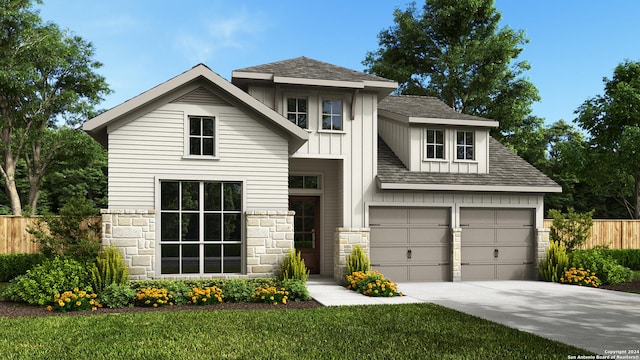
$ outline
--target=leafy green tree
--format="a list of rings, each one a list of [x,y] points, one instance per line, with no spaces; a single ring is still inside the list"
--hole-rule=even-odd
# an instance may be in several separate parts
[[[93,59],[94,53],[93,46],[81,38],[50,23],[43,23],[30,0],[0,0],[0,175],[4,182],[5,191],[13,214],[21,215],[23,206],[16,184],[16,168],[21,160],[25,161],[29,186],[27,199],[29,209],[35,211],[38,200],[40,183],[61,143],[58,139],[47,136],[48,129],[57,127],[60,123],[77,127],[81,121],[91,116],[95,107],[109,91],[105,78],[95,72],[102,65]]]
[[[380,49],[368,53],[363,63],[371,73],[397,81],[400,85],[399,93],[436,96],[458,112],[494,119],[500,122],[500,127],[492,135],[519,153],[526,151],[528,136],[542,126],[542,119],[530,115],[533,102],[539,100],[538,92],[534,85],[521,75],[531,67],[526,61],[519,61],[518,57],[527,41],[524,31],[499,26],[501,15],[494,6],[494,0],[428,0],[419,11],[414,2],[405,10],[396,9],[394,13],[394,25],[378,34]]]
[[[595,192],[605,197],[614,198],[624,207],[631,218],[640,219],[640,62],[625,61],[615,68],[611,79],[604,78],[604,93],[587,100],[578,108],[576,122],[578,126],[588,133],[588,147],[584,154],[584,178],[593,188]]]

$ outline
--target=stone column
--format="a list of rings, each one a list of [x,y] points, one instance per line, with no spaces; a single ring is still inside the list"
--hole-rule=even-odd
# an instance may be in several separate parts
[[[247,274],[251,276],[273,276],[278,266],[289,250],[294,248],[294,211],[246,211],[246,256]]]
[[[144,210],[122,209],[101,209],[102,221],[102,242],[103,246],[113,246],[119,250],[123,255],[125,263],[128,267],[131,279],[137,280],[154,278],[156,272],[155,265],[155,209]]]
[[[355,245],[360,245],[370,259],[370,250],[369,246],[370,232],[370,228],[337,228],[334,234],[334,279],[339,282],[342,282],[346,272],[346,256],[351,253]]]
[[[455,282],[461,281],[461,242],[462,228],[452,228],[452,241],[451,250],[452,248],[451,257],[452,281]]]
[[[536,256],[535,260],[536,270],[540,263],[546,256],[547,251],[549,247],[550,235],[550,228],[536,228]]]

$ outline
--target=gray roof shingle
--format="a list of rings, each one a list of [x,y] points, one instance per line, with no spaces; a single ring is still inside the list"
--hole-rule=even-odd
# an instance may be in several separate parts
[[[276,76],[306,79],[328,80],[339,81],[377,81],[393,83],[395,81],[384,78],[323,62],[305,57],[298,57],[296,58],[255,66],[234,70],[238,72],[247,72],[272,74]]]
[[[426,96],[404,95],[390,95],[379,102],[378,109],[387,111],[404,116],[411,117],[463,120],[492,121],[485,118],[459,113],[454,110],[439,99],[435,97]]]
[[[430,173],[426,172],[410,172],[382,139],[378,137],[378,179],[383,183],[416,184],[463,185],[480,185],[514,187],[560,188],[558,184],[493,138],[490,138],[489,147],[489,173],[485,174]]]

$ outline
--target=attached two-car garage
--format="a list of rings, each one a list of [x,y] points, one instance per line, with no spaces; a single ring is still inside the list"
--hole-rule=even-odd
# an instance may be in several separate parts
[[[379,270],[394,281],[451,281],[453,276],[452,225],[452,207],[371,207],[369,212],[370,240],[370,255],[373,268]],[[461,229],[461,280],[482,280],[535,279],[535,251],[534,247],[535,229],[534,209],[524,208],[461,208],[454,215],[459,217],[458,223]]]

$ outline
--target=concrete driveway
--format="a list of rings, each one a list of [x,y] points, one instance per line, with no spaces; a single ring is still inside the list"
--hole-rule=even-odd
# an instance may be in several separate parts
[[[425,302],[431,302],[554,340],[605,355],[613,355],[615,351],[625,351],[617,354],[630,356],[617,358],[640,359],[640,295],[590,288],[534,281],[477,281],[479,282],[437,283],[399,283],[399,289],[408,297]]]

